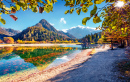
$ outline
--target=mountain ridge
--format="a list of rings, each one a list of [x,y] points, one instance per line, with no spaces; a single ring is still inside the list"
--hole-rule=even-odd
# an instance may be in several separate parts
[[[44,19],[42,19],[38,22],[40,23],[35,24],[34,26],[38,27],[42,27],[48,30],[48,31],[52,31],[58,34],[59,35],[63,36],[67,38],[71,38],[75,39],[76,38],[72,35],[68,33],[60,32],[57,30],[49,23]]]
[[[64,31],[72,35],[78,39],[80,39],[86,36],[87,35],[92,33],[92,34],[96,33],[101,32],[100,30],[96,30],[93,28],[86,27],[80,26],[76,26],[78,27],[73,27],[69,29],[63,30]]]
[[[20,31],[9,28],[5,28],[0,26],[0,34],[3,34],[9,36],[13,36],[19,33],[20,33]]]
[[[48,31],[48,30],[42,27],[32,26],[33,27],[28,27],[28,28],[24,30],[20,33],[12,37],[16,40],[21,39],[19,40],[33,41],[33,40],[38,41],[44,41],[49,40],[47,41],[60,40],[66,40],[67,38],[63,36],[61,36],[56,33],[52,31]]]

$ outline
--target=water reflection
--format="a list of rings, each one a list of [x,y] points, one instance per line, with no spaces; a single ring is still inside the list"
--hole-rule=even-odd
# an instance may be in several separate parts
[[[70,50],[69,52],[65,54],[61,57],[56,58],[46,69],[48,69],[52,67],[57,66],[70,60],[74,58],[77,54],[78,53],[82,52],[80,51],[82,50]]]
[[[77,49],[78,48],[72,47],[7,47],[3,48],[0,48],[0,76],[2,75],[14,73],[19,71],[28,69],[33,68],[37,68],[39,70],[43,70],[51,64],[52,64],[53,61],[57,59],[60,61],[56,63],[60,64],[63,60],[69,61],[67,60],[69,60],[69,56],[66,56],[71,53]]]

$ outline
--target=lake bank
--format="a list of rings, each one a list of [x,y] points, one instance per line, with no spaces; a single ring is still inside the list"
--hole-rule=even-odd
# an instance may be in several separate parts
[[[121,81],[118,77],[119,77],[119,72],[115,71],[115,66],[118,64],[115,62],[122,60],[123,58],[124,60],[126,55],[124,55],[125,53],[125,49],[115,48],[114,50],[110,50],[109,46],[107,44],[105,47],[95,48],[93,51],[96,53],[93,53],[93,57],[90,55],[91,49],[87,50],[82,51],[80,54],[77,54],[76,58],[73,59],[71,61],[48,70],[43,71],[36,74],[31,75],[27,77],[24,77],[16,81],[29,82],[53,82],[57,81],[64,82],[87,82],[95,82],[99,81],[102,82],[106,81],[110,82]],[[72,61],[73,64],[71,66],[71,62]],[[84,52],[88,52],[87,54]],[[90,50],[90,52],[88,51]],[[74,60],[76,61],[73,61]]]
[[[67,62],[55,67],[47,69],[43,71],[41,71],[34,69],[29,69],[21,72],[17,71],[16,72],[15,74],[10,74],[12,75],[8,74],[10,75],[7,74],[7,78],[6,75],[1,77],[0,80],[0,81],[4,82],[17,81],[15,82],[20,81],[25,81],[29,79],[27,78],[33,78],[34,76],[41,75],[42,73],[43,77],[45,74],[46,77],[43,78],[48,78],[44,80],[46,80],[51,78],[54,76],[48,76],[50,74],[52,75],[57,74],[57,75],[61,73],[62,72],[73,69],[76,69],[78,65],[82,64],[84,62],[90,58],[91,58],[89,51],[90,53],[92,49],[88,49],[86,50],[82,50],[82,52],[77,54],[76,57],[69,61],[68,62],[70,63],[67,63]],[[64,47],[68,47],[66,45],[68,44],[64,44]],[[70,45],[68,46],[73,46],[73,47],[76,45],[72,44],[74,45]],[[48,63],[47,67],[49,65]],[[44,65],[43,69],[45,67]],[[51,71],[52,73],[49,72]],[[64,56],[63,58],[65,58]],[[49,69],[50,71],[48,71]]]
[[[56,46],[69,45],[77,45],[75,44],[61,44],[55,43],[57,44],[47,43],[43,43],[41,44],[0,44],[0,47],[10,47],[15,46],[13,47],[26,46]]]
[[[49,67],[50,69],[53,66],[57,66],[55,65],[60,64],[63,62],[63,63],[68,61],[74,58],[76,54],[81,52],[81,50],[77,50],[77,48],[73,47],[73,49],[70,45],[70,47],[52,46],[54,47],[6,47],[0,48],[0,78],[0,82],[9,82],[14,79],[21,78],[19,77],[27,76],[34,73],[39,72],[43,70],[44,70]],[[58,63],[57,61],[58,59]],[[59,62],[60,61],[62,62]]]
[[[62,82],[127,82],[128,80],[127,81],[124,79],[120,78],[121,76],[120,72],[116,68],[116,67],[120,61],[124,60],[125,58],[126,60],[126,56],[129,56],[125,54],[125,49],[120,48],[116,48],[113,50],[109,50],[111,49],[107,46],[104,47],[106,48],[100,48],[96,49],[96,53],[92,55],[94,56],[87,61],[82,64],[81,64],[76,68],[74,69],[76,70],[71,70],[64,72],[63,72],[59,74],[54,77],[47,80],[44,82],[57,82],[55,81]],[[41,82],[43,81],[38,81]]]
[[[19,77],[15,76],[14,75],[15,79],[11,78],[13,79],[9,78],[8,78],[4,81],[8,81],[6,82],[11,81],[16,81],[14,82],[20,81],[24,81],[31,82],[29,80],[31,79],[33,82],[35,78],[36,79],[38,77],[42,77],[42,79],[46,80],[53,77],[53,76],[61,73],[61,72],[69,70],[70,69],[66,69],[71,67],[72,67],[72,66],[77,64],[82,63],[87,60],[87,59],[91,57],[92,56],[89,56],[90,53],[92,49],[86,49],[88,50],[84,50],[80,53],[76,55],[76,57],[69,61],[58,66],[51,68],[41,71],[38,71],[34,73],[29,73],[31,74],[26,76],[24,73],[23,77]]]

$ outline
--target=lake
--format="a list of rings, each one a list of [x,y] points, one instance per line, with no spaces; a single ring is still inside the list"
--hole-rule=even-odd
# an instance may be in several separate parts
[[[48,69],[61,64],[66,62],[72,59],[76,56],[76,54],[81,52],[81,46],[79,45],[68,45],[64,46],[60,46],[44,47],[6,47],[0,48],[0,77],[12,75],[16,73],[27,71],[29,71],[33,69],[35,69],[37,71],[42,71],[46,69]]]

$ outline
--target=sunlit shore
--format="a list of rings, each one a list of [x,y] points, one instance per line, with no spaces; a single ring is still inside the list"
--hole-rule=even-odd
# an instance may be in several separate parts
[[[56,44],[50,43],[44,43],[40,44],[0,44],[0,47],[6,47],[19,46],[54,46],[67,45],[76,45],[80,43],[72,43],[68,44],[62,43],[54,43]]]
[[[95,49],[99,49],[100,48],[96,48],[94,49],[90,49],[82,50],[81,53],[75,53],[76,56],[71,60],[70,60],[67,62],[51,68],[46,69],[46,67],[50,64],[45,64],[47,65],[43,67],[42,65],[42,70],[41,70],[33,68],[21,71],[16,71],[15,73],[11,74],[7,74],[1,77],[0,78],[0,82],[11,82],[9,81],[17,82],[22,81],[29,82],[33,81],[31,82],[36,82],[38,79],[38,82],[41,81],[43,81],[43,80],[39,80],[39,77],[43,79],[45,80],[44,81],[45,81],[51,78],[52,78],[57,75],[61,73],[69,70],[76,69],[78,66],[79,65],[83,63],[87,60],[92,57],[90,54],[90,53],[93,54],[95,53]],[[73,45],[75,46],[76,44],[49,44],[53,46],[56,45],[61,45],[65,46],[68,45],[72,46]],[[29,44],[25,45],[27,44],[22,44],[22,46],[24,45],[28,46],[29,45],[30,47],[34,46],[35,47],[34,45],[38,46],[39,45],[37,44]],[[10,47],[13,46],[15,47],[14,44],[10,44]],[[43,45],[47,45],[48,47],[48,44],[42,44]],[[39,44],[40,47],[42,45],[40,44]],[[5,44],[4,44],[2,45],[7,45]],[[20,45],[16,44],[17,45],[19,46]],[[41,67],[39,68],[41,69]],[[36,80],[34,80],[35,78]]]
[[[79,66],[90,58],[92,57],[91,54],[95,54],[96,53],[105,51],[109,49],[109,46],[106,46],[104,49],[103,47],[92,49],[87,49],[82,51],[81,53],[77,54],[77,56],[73,59],[70,61],[60,65],[56,67],[51,68],[47,70],[45,70],[36,74],[30,75],[26,77],[21,78],[17,80],[13,80],[15,81],[30,82],[45,82],[49,81],[49,79],[53,78],[57,75],[65,72],[71,70],[78,69],[76,68],[81,67]]]
[[[77,69],[79,67],[81,67],[79,66],[93,56],[90,55],[92,54],[96,54],[94,53],[105,51],[109,49],[109,46],[106,46],[104,49],[103,47],[92,49],[87,49],[82,51],[81,53],[77,54],[77,56],[73,59],[65,63],[55,67],[51,68],[47,70],[45,70],[41,72],[34,74],[30,75],[26,77],[21,78],[17,80],[13,80],[15,81],[30,82],[45,82],[59,74],[63,73],[67,71]]]
[[[55,76],[56,75],[61,73],[62,72],[66,71],[70,69],[76,69],[74,68],[73,67],[73,66],[84,62],[85,61],[92,56],[89,56],[92,50],[93,49],[86,49],[88,50],[83,50],[82,52],[77,54],[76,57],[69,61],[58,66],[51,68],[41,71],[35,70],[37,69],[32,69],[28,70],[15,74],[11,75],[13,76],[5,77],[1,78],[1,81],[11,82],[10,81],[16,82],[23,81],[28,82],[32,82],[30,81],[35,82],[37,80],[38,82],[40,81],[38,81],[39,79],[37,78],[41,78],[45,80],[46,80]],[[33,79],[37,79],[35,80]]]
[[[89,56],[92,50],[93,49],[86,49],[88,50],[83,50],[81,53],[77,54],[75,58],[67,62],[60,65],[46,70],[39,72],[38,72],[34,74],[29,75],[16,80],[12,80],[14,81],[18,81],[33,82],[40,82],[43,81],[41,82],[45,81],[50,78],[54,77],[56,75],[66,71],[71,70],[76,68],[76,66],[74,67],[72,66],[80,64],[87,60],[87,59],[91,57],[92,56]]]

